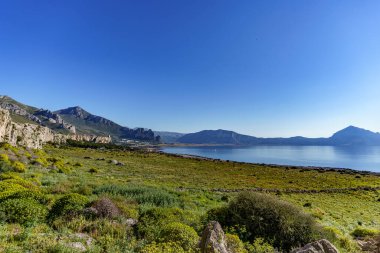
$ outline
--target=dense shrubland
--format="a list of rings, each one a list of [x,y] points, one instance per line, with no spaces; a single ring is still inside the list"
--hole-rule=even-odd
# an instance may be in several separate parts
[[[216,220],[220,222],[225,232],[229,251],[239,253],[273,253],[275,248],[285,252],[319,238],[326,238],[332,241],[344,252],[358,252],[353,238],[377,236],[378,219],[373,214],[366,217],[366,212],[377,212],[379,195],[376,191],[332,194],[283,194],[271,195],[244,191],[240,193],[218,191],[222,189],[234,189],[259,187],[270,189],[274,187],[285,190],[289,186],[289,174],[293,176],[292,185],[295,189],[311,188],[325,189],[335,180],[334,188],[344,188],[349,185],[375,187],[380,185],[379,177],[362,174],[360,179],[349,173],[318,172],[244,164],[181,158],[137,151],[70,147],[55,148],[49,147],[44,150],[32,150],[1,144],[0,153],[0,252],[79,252],[83,250],[90,252],[199,252],[198,243],[203,230],[209,221]],[[341,203],[350,202],[338,210],[328,202],[332,196]],[[357,199],[363,202],[363,216],[356,215]],[[335,211],[344,214],[344,218],[336,216]],[[330,206],[330,211],[325,207],[325,203]],[[315,182],[323,179],[323,184]]]

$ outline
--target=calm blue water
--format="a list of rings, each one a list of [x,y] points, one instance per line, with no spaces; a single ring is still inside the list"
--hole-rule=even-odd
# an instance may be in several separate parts
[[[377,172],[380,172],[380,146],[368,147],[347,147],[325,146],[254,146],[250,147],[165,147],[161,150],[168,153],[187,154],[226,160],[245,162],[290,165],[328,167],[347,168]]]

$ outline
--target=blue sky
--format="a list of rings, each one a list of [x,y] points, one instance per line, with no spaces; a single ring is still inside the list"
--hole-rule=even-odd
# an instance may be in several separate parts
[[[53,110],[78,105],[93,113],[109,118],[121,124],[132,127],[142,126],[158,130],[185,132],[222,128],[262,137],[303,135],[312,137],[328,135],[351,124],[375,131],[380,131],[380,10],[380,1],[270,1],[231,1],[219,0],[101,1],[93,0],[37,1],[0,0],[0,92],[28,104]]]

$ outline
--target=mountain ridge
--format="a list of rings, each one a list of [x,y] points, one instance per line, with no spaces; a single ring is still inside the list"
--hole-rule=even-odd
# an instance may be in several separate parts
[[[318,138],[309,138],[301,136],[298,136],[286,138],[264,138],[240,134],[233,131],[220,129],[216,130],[205,130],[194,133],[187,134],[177,139],[176,142],[183,144],[196,144],[235,145],[327,145],[338,146],[361,145],[380,145],[380,134],[361,128],[353,126],[349,126],[335,133],[331,137],[325,138],[324,137]]]
[[[126,139],[151,142],[158,142],[161,138],[155,135],[151,129],[139,128],[134,128],[134,129],[123,126],[103,117],[92,114],[79,106],[70,107],[52,112],[52,111],[45,109],[39,109],[35,107],[23,104],[8,96],[2,95],[4,96],[0,96],[0,108],[8,110],[14,122],[35,124],[48,127],[56,132],[67,134],[95,135],[100,136],[111,136],[114,141],[121,142]]]

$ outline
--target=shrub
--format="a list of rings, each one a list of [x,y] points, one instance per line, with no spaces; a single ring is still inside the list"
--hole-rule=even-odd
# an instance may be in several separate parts
[[[41,166],[45,167],[48,166],[48,163],[46,159],[42,158],[37,158],[33,160],[32,163],[32,164]]]
[[[0,161],[8,164],[10,163],[9,158],[7,154],[0,154]]]
[[[351,232],[351,235],[357,238],[359,237],[363,238],[364,237],[376,236],[375,235],[379,234],[379,231],[374,229],[370,229],[361,227],[357,227],[354,231]]]
[[[0,181],[0,191],[2,190],[2,186],[1,185],[5,186],[6,185],[19,185],[25,188],[34,190],[38,190],[38,188],[33,182],[23,179],[19,177],[12,177],[14,178],[7,179],[3,181]]]
[[[252,244],[248,243],[245,244],[245,246],[249,253],[272,253],[277,252],[270,244],[266,242],[261,238],[256,238],[254,242]]]
[[[94,173],[98,173],[98,169],[96,168],[91,168],[91,170],[90,168],[88,172],[92,174]]]
[[[26,171],[26,168],[24,164],[20,162],[17,161],[13,163],[12,166],[13,170],[16,172],[22,173]]]
[[[67,194],[55,201],[49,213],[48,218],[49,221],[52,221],[57,218],[60,217],[70,218],[70,216],[73,216],[83,209],[88,202],[88,199],[84,196],[74,193],[70,194]]]
[[[71,173],[71,169],[66,167],[60,167],[62,168],[58,168],[58,172],[61,173],[66,174],[70,174]]]
[[[0,203],[0,213],[4,221],[9,222],[19,223],[24,225],[27,224],[41,221],[45,219],[47,212],[46,206],[42,205],[35,200],[31,199],[19,198],[21,199],[9,199],[4,201]]]
[[[229,252],[234,253],[248,253],[244,246],[244,244],[237,235],[228,234],[228,232],[225,236],[228,249]]]
[[[12,182],[8,180],[4,181],[0,181],[0,191],[1,193],[6,192],[14,192],[26,190],[27,188],[19,184]]]
[[[47,202],[47,200],[45,196],[39,192],[35,191],[26,190],[22,190],[20,191],[16,191],[12,192],[10,191],[4,192],[0,194],[0,203],[7,200],[12,199],[31,199],[36,201],[41,204],[46,204]]]
[[[304,213],[289,203],[282,201],[272,196],[264,194],[249,192],[245,192],[240,194],[225,207],[209,211],[209,220],[217,220],[225,227],[235,227],[240,238],[252,242],[256,238],[260,237],[272,242],[275,247],[285,251],[289,251],[293,248],[305,245],[314,239],[319,230],[315,222],[311,216]]]
[[[153,242],[153,243],[146,246],[139,252],[144,253],[164,253],[162,252],[169,253],[185,253],[189,251],[186,251],[179,245],[173,242],[163,243],[158,243]]]
[[[149,241],[154,241],[159,239],[162,230],[165,225],[166,224],[174,222],[182,222],[184,219],[184,215],[183,211],[177,208],[151,208],[142,213],[139,218],[138,229],[138,235],[143,238]]]
[[[196,248],[197,243],[199,239],[199,238],[195,230],[191,227],[187,225],[177,222],[173,222],[165,226],[161,232],[160,236],[160,240],[163,242],[174,242],[182,247],[184,250],[189,251]]]
[[[108,198],[102,198],[98,200],[97,200],[92,203],[91,207],[94,211],[94,213],[97,217],[106,218],[114,218],[120,215],[120,211],[118,207]]]

